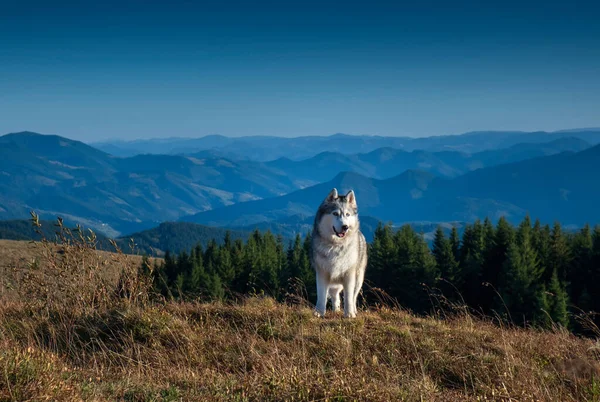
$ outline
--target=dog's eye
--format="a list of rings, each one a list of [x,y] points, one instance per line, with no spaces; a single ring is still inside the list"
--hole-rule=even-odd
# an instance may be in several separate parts
[[[350,213],[348,213],[344,214],[348,217],[350,216]]]
[[[339,212],[335,211],[334,213],[333,211],[333,215],[337,217],[338,215],[339,217]]]

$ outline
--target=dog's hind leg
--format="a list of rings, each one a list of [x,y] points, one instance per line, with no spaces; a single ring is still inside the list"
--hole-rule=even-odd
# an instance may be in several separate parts
[[[357,310],[357,304],[358,296],[361,290],[364,280],[365,270],[363,269],[358,272],[357,279],[355,286],[353,298],[354,311],[356,312]]]
[[[353,275],[347,275],[344,279],[344,316],[347,318],[352,318],[356,317],[355,294],[355,290],[357,278]]]

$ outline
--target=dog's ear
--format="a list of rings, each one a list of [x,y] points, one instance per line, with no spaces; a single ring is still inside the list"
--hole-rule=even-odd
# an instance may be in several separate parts
[[[325,201],[328,202],[332,202],[338,198],[338,193],[336,188],[333,188],[326,198]]]
[[[351,190],[347,193],[346,198],[347,202],[354,207],[357,207],[357,204],[355,194],[353,190]]]

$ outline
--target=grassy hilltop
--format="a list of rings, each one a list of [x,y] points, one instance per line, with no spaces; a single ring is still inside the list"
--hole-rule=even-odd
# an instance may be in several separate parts
[[[3,242],[0,255],[0,378],[0,400],[117,400],[140,401],[209,400],[373,400],[378,401],[411,400],[558,400],[565,401],[600,400],[599,360],[600,346],[596,339],[579,338],[562,329],[543,331],[496,324],[462,312],[420,318],[391,304],[376,300],[374,293],[365,295],[372,306],[361,310],[357,319],[349,320],[330,314],[324,319],[313,318],[309,303],[281,304],[263,296],[249,296],[237,304],[209,303],[179,303],[153,299],[149,294],[148,271],[152,264],[142,267],[140,258],[94,251],[87,240],[59,246],[45,243]]]

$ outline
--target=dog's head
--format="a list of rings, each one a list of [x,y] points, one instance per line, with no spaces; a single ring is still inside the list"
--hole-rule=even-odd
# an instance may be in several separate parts
[[[317,224],[320,235],[324,237],[330,237],[334,241],[342,241],[349,236],[358,231],[359,227],[357,201],[352,189],[345,195],[339,195],[334,187],[319,207]]]

